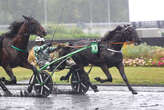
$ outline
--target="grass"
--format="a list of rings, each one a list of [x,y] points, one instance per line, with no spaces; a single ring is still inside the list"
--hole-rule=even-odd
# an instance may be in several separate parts
[[[127,77],[130,83],[130,84],[143,85],[164,85],[164,68],[162,67],[126,67],[125,70]],[[22,80],[28,80],[32,74],[32,71],[30,70],[25,69],[21,68],[18,67],[18,68],[13,69],[14,73],[19,81]],[[109,69],[111,73],[113,78],[113,82],[111,83],[104,83],[107,84],[124,84],[124,82],[121,77],[121,76],[117,70],[116,68],[113,68]],[[96,77],[106,78],[105,77],[105,75],[100,68],[96,67],[94,67],[91,72],[89,76],[92,82],[98,84],[94,79]],[[61,81],[59,80],[61,76],[66,74],[68,71],[66,68],[65,70],[58,72],[56,72],[53,76],[53,80],[57,83],[62,84],[66,84],[69,82],[65,81]],[[9,78],[2,68],[0,68],[0,77],[5,76],[8,80]],[[90,70],[89,69],[89,67],[85,67],[86,71]]]

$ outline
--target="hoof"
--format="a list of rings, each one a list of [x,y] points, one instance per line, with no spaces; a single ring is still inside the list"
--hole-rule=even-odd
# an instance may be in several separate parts
[[[64,76],[63,75],[60,79],[61,81],[66,80],[67,80],[69,79]]]
[[[112,82],[113,79],[111,78],[113,77],[109,78],[108,77],[107,81]]]
[[[98,77],[96,77],[95,80],[101,83],[104,83],[105,81]]]
[[[20,91],[20,96],[22,97],[26,97],[30,95],[30,93],[28,91],[24,90],[22,91]]]
[[[98,77],[94,78],[96,81],[101,82],[101,79]]]
[[[5,77],[1,77],[3,78],[0,78],[0,81],[4,81],[5,82],[6,81]]]
[[[132,92],[132,94],[136,95],[137,94],[138,94],[134,89]]]
[[[96,85],[93,85],[92,88],[94,92],[99,92],[99,91]]]
[[[5,91],[4,96],[13,96],[13,94],[9,91]]]
[[[6,80],[3,82],[7,85],[14,85],[18,82],[15,80],[10,81]]]
[[[95,80],[101,83],[108,82],[112,82],[112,78],[109,78],[104,80],[98,77],[96,77]]]

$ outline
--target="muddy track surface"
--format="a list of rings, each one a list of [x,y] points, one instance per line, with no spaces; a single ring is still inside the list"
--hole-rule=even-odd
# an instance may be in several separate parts
[[[17,109],[24,110],[32,109],[39,110],[69,110],[163,110],[164,106],[164,87],[143,87],[145,86],[140,87],[138,86],[133,88],[137,90],[138,94],[136,95],[132,95],[128,90],[126,86],[98,86],[100,92],[95,93],[91,90],[88,91],[86,95],[76,95],[71,93],[71,88],[68,84],[67,86],[62,85],[59,85],[54,87],[59,89],[58,94],[55,90],[50,96],[46,98],[30,97],[0,97],[0,109],[11,110],[19,110]],[[28,85],[17,85],[13,86],[7,86],[12,93],[19,94],[20,90],[24,90],[27,86]],[[0,93],[2,93],[1,89]],[[61,93],[59,92],[62,91]]]

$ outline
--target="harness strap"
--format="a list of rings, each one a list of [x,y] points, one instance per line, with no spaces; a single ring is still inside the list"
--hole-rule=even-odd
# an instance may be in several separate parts
[[[106,49],[113,52],[122,53],[121,51],[117,51],[109,48]]]
[[[23,53],[27,53],[27,51],[25,50],[23,50],[12,45],[11,46],[12,48]]]

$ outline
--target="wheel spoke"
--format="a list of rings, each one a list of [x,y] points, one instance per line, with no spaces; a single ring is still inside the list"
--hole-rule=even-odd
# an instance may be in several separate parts
[[[35,86],[42,86],[40,84],[36,83]]]
[[[80,90],[80,84],[78,84],[78,88],[77,91],[79,94]]]
[[[81,89],[81,92],[84,93],[84,91],[85,90]]]
[[[78,81],[72,81],[72,83],[78,83]]]
[[[41,95],[43,95],[43,86],[41,86]]]
[[[36,76],[33,75],[30,81],[30,84],[33,84],[34,78]]]
[[[43,81],[41,74],[39,74],[40,80],[42,83]]]
[[[48,75],[44,81],[45,82],[49,79]]]
[[[80,77],[78,71],[77,73],[77,77],[80,82]]]
[[[44,86],[49,92],[50,88],[45,85]]]
[[[81,86],[84,86],[82,87],[87,88],[85,84],[82,82],[81,81]]]
[[[78,85],[75,85],[73,86],[74,90],[78,91],[77,90]]]

